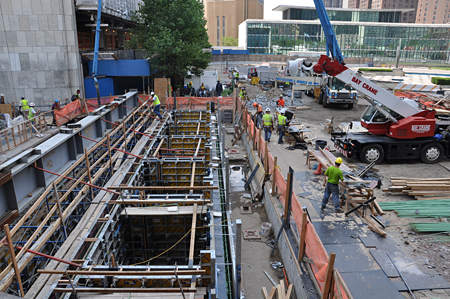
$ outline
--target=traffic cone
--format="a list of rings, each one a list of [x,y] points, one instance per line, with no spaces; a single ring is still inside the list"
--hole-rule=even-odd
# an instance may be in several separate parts
[[[313,173],[316,175],[321,175],[322,174],[321,167],[322,169],[322,164],[319,163],[319,164],[316,171]]]

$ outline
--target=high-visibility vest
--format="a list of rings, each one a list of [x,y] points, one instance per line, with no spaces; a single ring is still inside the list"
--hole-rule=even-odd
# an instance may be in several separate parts
[[[238,78],[239,78],[239,73],[237,71],[235,77]]]
[[[263,122],[265,126],[272,126],[272,122],[273,120],[272,116],[270,114],[266,113],[267,114],[264,114],[263,118]]]
[[[153,103],[154,106],[159,105],[160,105],[160,101],[157,95],[154,96],[155,99]]]
[[[29,120],[33,120],[35,115],[34,114],[32,111],[34,110],[32,109],[27,110],[29,111],[28,114],[28,118]]]
[[[25,110],[29,110],[30,106],[29,108],[28,101],[25,99],[23,99],[21,100],[22,110],[27,111]]]
[[[279,114],[278,117],[278,124],[281,125],[286,125],[286,120],[287,118],[281,114]]]

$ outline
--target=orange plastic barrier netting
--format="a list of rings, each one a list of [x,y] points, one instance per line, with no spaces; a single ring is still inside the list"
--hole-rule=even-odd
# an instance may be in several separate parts
[[[231,97],[177,97],[177,108],[181,109],[186,108],[192,107],[194,109],[206,109],[207,102],[213,102],[217,103],[217,99],[219,99],[219,103],[220,109],[233,109],[233,98]],[[167,102],[167,106],[170,108],[174,106],[174,98],[169,96],[166,100]]]
[[[97,98],[93,98],[85,100],[89,111],[90,113],[98,108],[98,99]],[[107,97],[101,97],[100,100],[101,105],[104,105],[108,104],[113,101],[113,100],[115,96],[109,96]]]
[[[54,110],[54,116],[57,126],[60,126],[79,116],[83,113],[85,109],[81,107],[80,102],[79,100],[76,100],[58,110]]]
[[[323,290],[328,262],[328,255],[324,247],[311,222],[308,222],[306,229],[306,245],[305,254],[315,262],[311,266],[317,281],[322,291]],[[277,193],[281,193],[280,199],[284,207],[286,201],[286,191],[287,185],[279,168],[274,169],[274,163],[273,156],[268,149],[268,163],[270,172],[274,172],[275,183],[277,187]],[[294,191],[292,194],[291,209],[293,218],[300,232],[301,228],[303,211],[302,207]],[[265,146],[262,146],[264,144],[264,134],[259,135],[259,129],[256,132],[256,138],[259,139],[261,146],[261,160],[263,160],[265,156]],[[248,133],[253,135],[254,129],[254,124],[249,115],[244,116],[247,122]],[[347,299],[347,297],[342,289],[342,296]]]

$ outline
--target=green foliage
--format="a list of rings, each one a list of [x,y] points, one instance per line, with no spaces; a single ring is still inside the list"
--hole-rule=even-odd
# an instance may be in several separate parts
[[[238,39],[234,38],[230,36],[225,36],[225,38],[224,36],[222,40],[223,42],[223,46],[238,46]]]
[[[361,71],[370,72],[392,72],[393,70],[389,68],[360,68],[357,70]]]
[[[201,75],[210,62],[211,53],[202,50],[206,48],[211,48],[205,26],[204,11],[203,2],[195,0],[143,0],[139,5],[139,10],[134,12],[133,20],[138,24],[137,28],[133,31],[132,39],[130,43],[130,47],[136,49],[144,49],[147,53],[147,57],[152,68],[157,69],[167,77],[173,77],[177,75],[185,77],[188,75],[188,71],[196,75]]]
[[[228,96],[232,93],[232,89],[224,89],[222,93],[223,98],[224,97]]]
[[[450,78],[448,77],[433,77],[432,76],[431,81],[433,84],[442,85],[450,85]]]

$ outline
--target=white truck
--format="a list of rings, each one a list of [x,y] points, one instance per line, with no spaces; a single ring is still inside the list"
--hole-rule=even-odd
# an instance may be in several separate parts
[[[190,73],[188,74],[192,76],[189,78],[184,78],[184,84],[186,87],[191,80],[196,91],[198,91],[202,83],[206,86],[207,92],[209,95],[213,93],[215,91],[215,87],[219,78],[218,74],[216,70],[213,71],[204,71],[204,74],[201,76],[194,76]]]
[[[318,103],[323,105],[326,109],[330,104],[340,103],[346,104],[349,109],[353,108],[354,104],[357,104],[358,92],[338,79],[326,74],[318,74],[313,71],[313,63],[311,59],[307,58],[299,58],[292,61],[288,61],[281,73],[283,73],[275,79],[278,81],[289,82],[295,85],[305,85],[301,87],[294,87],[295,90],[304,90],[306,94],[312,96],[316,87],[320,87],[321,91],[320,95],[318,99]]]

